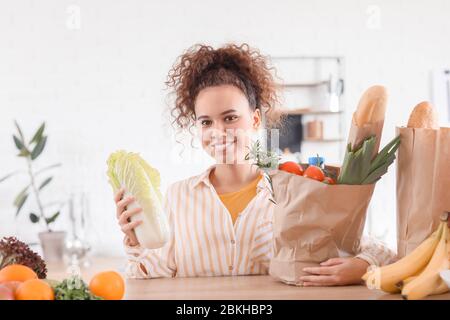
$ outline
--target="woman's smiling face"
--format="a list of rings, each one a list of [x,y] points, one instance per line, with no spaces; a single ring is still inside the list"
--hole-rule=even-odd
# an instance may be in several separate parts
[[[195,104],[196,127],[200,136],[202,146],[207,153],[219,163],[234,164],[243,162],[251,142],[251,137],[257,130],[261,123],[261,114],[259,109],[252,110],[244,93],[238,88],[232,85],[221,85],[202,89],[197,96]]]

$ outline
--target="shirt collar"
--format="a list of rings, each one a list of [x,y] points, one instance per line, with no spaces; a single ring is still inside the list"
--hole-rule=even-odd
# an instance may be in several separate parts
[[[210,173],[215,167],[215,165],[211,165],[207,170],[200,174],[194,177],[192,187],[195,187],[201,183],[205,183],[208,186],[212,186],[209,177]]]

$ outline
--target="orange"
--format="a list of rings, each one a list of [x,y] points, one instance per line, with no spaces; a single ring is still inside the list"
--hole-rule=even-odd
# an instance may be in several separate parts
[[[123,279],[121,275],[114,271],[106,271],[96,274],[91,280],[89,286],[90,291],[95,295],[100,297],[106,300],[118,300],[122,299],[124,294],[125,288],[125,284]]]
[[[17,289],[20,285],[21,283],[22,285],[22,282],[16,281],[9,281],[7,282],[3,282],[2,285],[5,286],[11,290],[15,295],[15,293]]]
[[[30,268],[26,266],[17,264],[13,264],[5,267],[0,270],[0,283],[4,282],[13,281],[18,281],[23,282],[30,279],[37,279],[38,277],[36,273]]]
[[[38,279],[32,279],[24,282],[18,287],[15,293],[15,298],[18,300],[54,300],[54,294],[53,290],[50,285],[46,282],[42,280]]]

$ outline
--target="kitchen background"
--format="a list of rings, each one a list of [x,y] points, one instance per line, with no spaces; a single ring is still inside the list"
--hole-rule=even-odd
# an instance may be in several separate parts
[[[291,119],[293,126],[305,131],[290,130],[289,136],[302,135],[302,160],[318,152],[331,162],[339,162],[353,111],[363,90],[374,84],[386,85],[390,94],[382,144],[394,137],[396,125],[405,125],[411,109],[421,100],[432,100],[439,109],[442,125],[449,124],[448,79],[445,70],[450,68],[450,2],[446,0],[411,1],[365,0],[273,1],[155,1],[133,0],[124,1],[2,0],[0,8],[0,178],[15,170],[21,172],[0,183],[0,236],[15,235],[25,242],[38,243],[37,233],[46,229],[42,223],[30,223],[29,213],[36,213],[36,202],[31,193],[16,218],[17,205],[12,204],[16,196],[29,181],[26,159],[18,157],[12,134],[16,132],[14,120],[19,123],[25,136],[30,138],[42,122],[46,123],[47,143],[43,152],[33,163],[36,169],[57,163],[61,164],[37,176],[41,182],[52,175],[52,181],[41,190],[40,196],[50,217],[60,208],[60,215],[52,225],[52,230],[72,230],[70,212],[77,222],[77,234],[91,246],[91,252],[100,255],[122,255],[122,235],[116,222],[112,192],[106,177],[106,160],[110,153],[118,149],[140,152],[146,160],[160,171],[164,190],[170,183],[201,172],[211,161],[198,149],[182,148],[175,141],[166,109],[170,101],[164,88],[165,76],[178,55],[196,42],[217,46],[229,42],[246,42],[272,57],[286,86],[285,108],[303,116]],[[367,232],[385,241],[395,250],[395,167],[378,184],[371,205],[366,227]],[[310,120],[323,125],[323,135],[308,137],[305,127]],[[330,104],[330,86],[336,92],[341,78],[345,87],[338,104]]]

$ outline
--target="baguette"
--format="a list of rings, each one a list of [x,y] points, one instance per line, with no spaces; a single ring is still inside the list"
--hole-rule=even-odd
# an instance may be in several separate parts
[[[379,85],[375,85],[367,89],[362,96],[360,100],[356,111],[354,115],[354,120],[357,126],[362,126],[366,124],[370,124],[375,123],[379,121],[384,121],[386,109],[387,99],[387,91],[385,87]]]
[[[439,125],[437,113],[435,111],[432,105],[428,101],[424,101],[415,106],[413,110],[410,115],[407,126],[409,128],[416,128],[435,129],[439,129]]]

